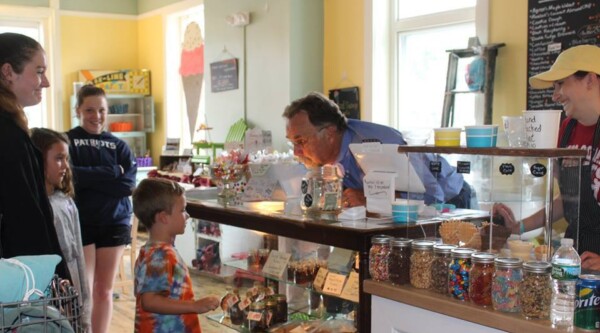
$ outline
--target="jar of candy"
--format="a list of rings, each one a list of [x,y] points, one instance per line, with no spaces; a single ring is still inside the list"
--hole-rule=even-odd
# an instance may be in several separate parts
[[[523,263],[522,259],[516,258],[495,258],[495,270],[492,283],[492,303],[494,310],[505,312],[520,312],[519,290],[523,277],[522,263]]]
[[[386,281],[389,279],[388,272],[388,263],[390,251],[390,243],[391,237],[384,235],[376,235],[371,238],[372,244],[369,253],[369,272],[372,279],[376,281]]]
[[[302,197],[301,206],[304,211],[308,213],[314,212],[318,213],[325,212],[339,212],[341,209],[342,187],[342,177],[339,176],[337,166],[328,164],[321,167],[310,169],[302,180],[301,185]]]
[[[427,289],[431,287],[432,280],[431,273],[431,268],[433,260],[433,247],[436,242],[423,240],[414,240],[411,245],[410,274],[410,282],[413,287],[421,289]]]
[[[448,294],[448,272],[449,266],[451,262],[451,250],[457,247],[454,245],[438,244],[434,245],[433,252],[434,256],[431,268],[431,272],[432,282],[431,288],[432,290],[442,294]]]
[[[497,255],[485,252],[480,252],[478,253],[473,253],[471,257],[472,261],[472,266],[469,275],[470,279],[469,292],[469,296],[473,303],[483,306],[492,306],[491,292],[492,282],[495,266],[494,261]]]
[[[268,329],[269,328],[276,324],[275,320],[276,316],[276,312],[277,302],[274,298],[270,297],[266,299],[265,304],[265,325]]]
[[[393,238],[391,241],[391,250],[388,263],[388,270],[390,282],[395,285],[403,285],[409,283],[410,279],[410,261],[411,247],[412,240],[405,238]]]
[[[266,318],[267,316],[265,307],[265,303],[261,301],[250,304],[249,311],[247,318],[247,322],[248,322],[247,326],[252,333],[257,332],[263,332],[267,329],[266,322]]]
[[[549,262],[533,261],[523,263],[523,280],[519,289],[519,299],[523,316],[528,319],[535,318],[546,318],[549,316],[552,293],[551,276],[551,271],[552,267]]]
[[[285,294],[276,294],[272,297],[276,300],[275,323],[282,323],[287,322],[288,316],[288,309],[287,298]]]
[[[471,268],[471,255],[476,252],[474,249],[464,248],[456,248],[451,251],[452,260],[449,267],[448,276],[449,281],[448,284],[449,292],[455,299],[462,300],[469,300],[469,272]]]

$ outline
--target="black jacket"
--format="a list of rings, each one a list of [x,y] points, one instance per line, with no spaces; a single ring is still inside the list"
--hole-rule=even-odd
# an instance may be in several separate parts
[[[70,153],[76,193],[75,199],[79,212],[82,229],[87,225],[129,225],[132,213],[132,206],[129,197],[134,189],[137,170],[136,160],[128,146],[124,141],[107,132],[98,135],[87,133],[82,127],[76,127],[67,133],[70,140]],[[124,173],[120,174],[122,166]]]
[[[57,254],[63,256],[59,243],[53,221],[53,216],[45,188],[43,158],[41,153],[36,149],[27,133],[20,128],[5,111],[0,111],[0,211],[2,215],[0,219],[0,256],[6,258],[23,255]],[[57,272],[61,277],[68,278],[69,274],[64,260],[57,266]]]

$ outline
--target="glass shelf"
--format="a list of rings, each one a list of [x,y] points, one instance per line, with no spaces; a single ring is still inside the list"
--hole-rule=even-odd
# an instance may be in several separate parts
[[[282,277],[276,277],[276,276],[264,273],[258,268],[248,267],[246,258],[241,260],[237,260],[227,261],[222,263],[224,266],[231,267],[243,270],[251,274],[293,286],[300,288],[305,289],[313,293],[329,297],[333,297],[345,300],[350,302],[355,303],[354,301],[345,298],[340,295],[331,294],[318,291],[311,287],[311,283],[303,283],[299,284],[294,281],[288,280],[287,269],[284,273]]]

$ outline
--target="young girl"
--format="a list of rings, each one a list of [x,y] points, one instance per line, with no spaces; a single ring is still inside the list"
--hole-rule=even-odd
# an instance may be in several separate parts
[[[85,273],[85,264],[82,245],[78,211],[73,200],[74,194],[74,188],[72,182],[72,175],[69,167],[68,140],[66,135],[45,128],[33,128],[31,132],[31,138],[34,144],[43,154],[46,193],[49,197],[54,216],[54,222],[59,242],[73,282],[81,297],[82,313],[82,326],[87,333],[90,329],[91,323],[91,306],[89,298],[90,294],[89,287]]]
[[[130,243],[132,209],[130,197],[134,187],[137,170],[135,159],[126,142],[104,130],[108,108],[106,96],[104,90],[92,85],[85,85],[78,91],[76,113],[81,125],[67,132],[70,142],[69,149],[76,193],[75,201],[80,214],[81,232],[88,280],[92,291],[92,332],[97,333],[107,333],[112,315],[114,281],[120,260],[126,245]]]

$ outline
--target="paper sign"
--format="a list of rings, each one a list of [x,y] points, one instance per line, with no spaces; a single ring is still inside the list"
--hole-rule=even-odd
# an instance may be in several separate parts
[[[282,252],[273,249],[270,253],[268,258],[262,270],[263,273],[272,275],[281,278],[286,269],[288,263],[291,256],[291,254]]]
[[[321,267],[318,271],[316,276],[313,282],[313,286],[315,290],[319,291],[323,291],[322,290],[328,271],[326,268]]]
[[[327,266],[329,270],[339,273],[347,274],[350,270],[352,263],[354,260],[354,251],[336,247],[335,247],[328,257],[327,262]]]
[[[374,171],[367,174],[363,179],[364,193],[367,198],[382,199],[387,199],[390,203],[394,198],[395,192],[395,188],[394,179],[396,175],[396,172],[378,171]]]
[[[326,293],[334,295],[340,295],[342,291],[346,277],[345,275],[338,274],[330,272],[327,276],[324,287],[323,288],[323,292]]]
[[[341,294],[340,297],[354,302],[359,302],[359,277],[357,272],[352,271],[350,274]]]
[[[251,304],[253,302],[248,298],[245,299],[238,304],[240,310],[243,310]]]

